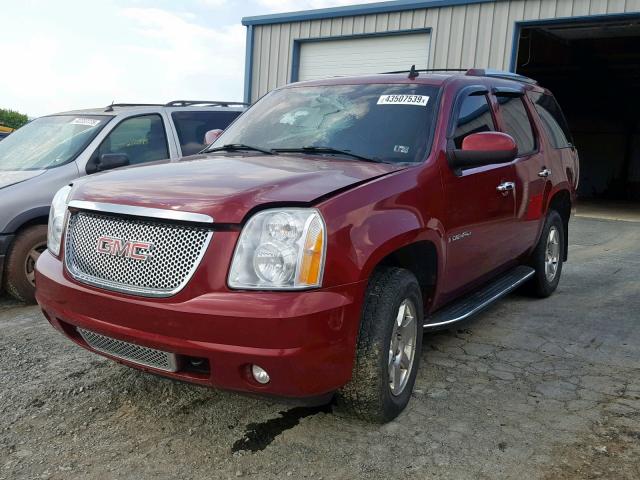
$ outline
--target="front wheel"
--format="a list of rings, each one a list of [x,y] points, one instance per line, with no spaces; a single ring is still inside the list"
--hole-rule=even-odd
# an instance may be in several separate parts
[[[380,269],[374,273],[370,281],[364,304],[353,372],[351,382],[341,389],[338,396],[339,403],[351,412],[364,420],[383,423],[391,420],[401,413],[408,403],[414,386],[421,354],[423,330],[423,317],[422,298],[418,282],[413,274],[405,269],[389,267]]]
[[[5,287],[8,293],[16,299],[29,304],[35,303],[35,267],[38,257],[46,250],[47,236],[47,225],[34,225],[23,230],[15,239],[10,249],[5,267]]]
[[[531,257],[530,265],[535,269],[535,274],[530,283],[530,288],[535,295],[542,298],[550,296],[557,288],[560,278],[563,266],[565,238],[564,224],[561,217],[558,212],[554,210],[550,210],[547,216],[540,239]]]

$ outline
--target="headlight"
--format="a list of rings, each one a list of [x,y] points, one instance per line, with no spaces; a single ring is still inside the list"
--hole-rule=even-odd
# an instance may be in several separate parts
[[[47,240],[47,246],[51,253],[56,256],[59,256],[60,250],[61,240],[65,224],[67,208],[67,202],[71,190],[71,186],[65,186],[58,191],[55,195],[52,202],[49,216]]]
[[[232,262],[228,283],[231,288],[246,289],[298,289],[321,286],[326,244],[326,234],[324,222],[319,212],[315,209],[295,208],[266,210],[258,213],[250,219],[242,231]]]

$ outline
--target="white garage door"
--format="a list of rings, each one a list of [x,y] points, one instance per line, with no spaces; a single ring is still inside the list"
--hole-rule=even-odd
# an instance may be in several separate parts
[[[414,34],[395,35],[309,42],[301,43],[300,54],[299,73],[298,77],[300,81],[334,76],[379,73],[388,71],[407,70],[414,64],[419,68],[427,68],[428,64],[429,47],[430,37],[428,33],[412,33]]]

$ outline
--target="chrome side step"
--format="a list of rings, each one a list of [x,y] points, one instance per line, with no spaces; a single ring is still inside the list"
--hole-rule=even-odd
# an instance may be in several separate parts
[[[498,277],[490,283],[435,312],[432,316],[428,317],[424,326],[426,330],[443,328],[466,319],[483,310],[518,287],[533,276],[535,272],[533,268],[526,266],[519,266]]]

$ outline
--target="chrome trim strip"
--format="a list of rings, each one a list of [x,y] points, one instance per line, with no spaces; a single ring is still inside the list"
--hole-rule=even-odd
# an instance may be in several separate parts
[[[450,320],[436,323],[427,323],[423,325],[423,328],[430,328],[444,326],[464,320],[472,316],[485,308],[494,302],[512,291],[534,275],[536,271],[532,270],[526,275],[510,285],[509,287],[501,291],[478,305],[474,308],[463,315]]]
[[[171,291],[147,289],[143,287],[123,286],[118,283],[104,280],[98,281],[94,280],[91,276],[75,272],[69,263],[67,254],[64,257],[65,269],[73,278],[81,283],[89,285],[105,290],[131,295],[153,298],[162,298],[174,296],[182,290],[191,279],[200,265],[208,249],[210,243],[213,236],[213,232],[209,232],[204,244],[193,266],[180,285]]]
[[[199,223],[214,223],[214,219],[210,216],[205,214],[166,209],[162,209],[127,205],[76,200],[72,200],[67,207],[77,209],[134,216],[151,218]]]

